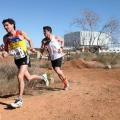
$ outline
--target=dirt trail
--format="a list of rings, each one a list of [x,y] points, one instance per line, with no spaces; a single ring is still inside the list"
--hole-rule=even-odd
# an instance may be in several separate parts
[[[60,88],[51,90],[44,93],[33,96],[23,96],[23,100],[24,102],[22,107],[21,108],[13,109],[8,106],[16,97],[17,96],[12,96],[4,98],[0,97],[0,120],[119,120],[120,118],[120,69],[107,70],[103,69],[81,69],[75,68],[77,69],[71,68],[69,69],[65,68],[64,72],[70,80],[70,90],[66,91],[65,91]]]

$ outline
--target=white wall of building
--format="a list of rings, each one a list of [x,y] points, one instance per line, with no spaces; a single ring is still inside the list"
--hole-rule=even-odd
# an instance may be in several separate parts
[[[111,36],[110,38],[109,34],[103,33],[100,34],[100,32],[96,32],[84,31],[79,31],[77,32],[72,32],[68,34],[65,34],[64,37],[65,42],[65,46],[69,46],[80,45],[97,45],[102,46],[110,42],[111,40]],[[98,43],[98,39],[99,37],[99,41]],[[91,39],[91,43],[90,41]]]

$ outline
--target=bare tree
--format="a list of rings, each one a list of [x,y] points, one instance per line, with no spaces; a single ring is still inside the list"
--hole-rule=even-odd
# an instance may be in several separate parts
[[[117,42],[117,41],[116,37],[119,32],[120,24],[118,19],[114,17],[110,17],[108,21],[109,22],[105,24],[100,32],[97,42],[97,46],[100,40],[100,37],[103,32],[107,34],[111,37],[111,42]],[[107,39],[102,40],[104,41]]]
[[[74,18],[74,23],[71,24],[77,24],[77,27],[81,27],[83,31],[84,30],[87,30],[87,28],[85,28],[86,22],[87,21],[83,18]]]
[[[84,9],[79,12],[84,16],[81,18],[74,18],[74,20],[73,24],[77,24],[78,26],[79,27],[80,27],[82,31],[86,31],[84,30],[89,31],[90,31],[90,34],[89,39],[90,37],[89,42],[89,44],[90,46],[93,38],[92,37],[92,33],[95,29],[97,25],[100,20],[100,18],[96,13],[91,10],[87,9]]]
[[[119,20],[114,17],[110,17],[107,23],[104,25],[100,24],[102,23],[100,18],[96,13],[91,10],[87,9],[84,9],[80,11],[80,14],[83,16],[79,18],[74,18],[74,23],[73,21],[72,25],[75,24],[83,31],[89,31],[89,36],[88,38],[87,36],[87,41],[89,37],[89,45],[89,46],[93,45],[95,40],[97,40],[97,46],[100,46],[100,42],[102,45],[107,39],[106,39],[107,37],[109,40],[110,37],[113,42],[117,42],[116,41],[114,41],[118,39],[116,38],[118,34],[119,32],[120,34],[120,29],[119,31],[120,25]],[[94,36],[93,32],[95,31],[98,31],[99,32],[98,36]],[[109,35],[106,37],[101,39],[101,37],[103,33],[107,35]],[[97,26],[99,23],[99,26],[102,26],[104,27],[101,27],[99,30]],[[84,37],[86,37],[85,35]],[[84,38],[83,40],[85,40]]]
[[[85,25],[88,25],[88,30],[93,31],[95,26],[97,26],[98,21],[100,21],[100,17],[94,12],[92,10],[86,9],[81,10],[80,12],[83,16],[85,21],[86,21],[87,24]]]
[[[67,38],[71,44],[72,45],[76,48],[76,49],[82,45],[84,46],[85,45],[89,45],[89,49],[95,45],[96,45],[95,47],[97,48],[103,46],[107,43],[108,43],[109,39],[112,43],[116,43],[117,39],[118,36],[116,35],[119,35],[120,31],[119,28],[120,30],[120,24],[118,19],[114,17],[111,17],[108,19],[106,24],[102,25],[102,21],[100,17],[99,18],[98,14],[91,10],[87,9],[84,9],[80,11],[80,15],[82,16],[73,19],[73,23],[70,25],[77,25],[78,28],[79,26],[80,31],[84,31],[83,32],[79,32],[77,33],[79,34],[75,34],[78,32],[69,32],[68,33],[69,38]],[[99,24],[99,28],[98,26]],[[84,32],[85,31],[87,32]]]

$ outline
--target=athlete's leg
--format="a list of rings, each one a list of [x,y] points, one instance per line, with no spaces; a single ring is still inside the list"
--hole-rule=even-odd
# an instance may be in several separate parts
[[[22,97],[24,89],[24,75],[26,68],[27,70],[27,65],[22,65],[18,67],[19,69],[17,76],[18,80],[18,84],[19,94],[18,98],[16,99],[14,103],[11,103],[11,106],[17,108],[17,107],[21,107],[23,102],[22,99]]]
[[[68,90],[69,84],[67,79],[60,68],[61,67],[55,67],[54,69],[56,73],[57,73],[59,77],[62,81],[64,84],[64,90]]]
[[[64,74],[63,73],[63,72],[60,67],[55,67],[54,70],[62,81],[64,82],[65,77],[66,78]]]
[[[41,79],[42,81],[42,76],[35,75],[31,75],[28,70],[27,68],[24,75],[24,76],[26,80],[30,81],[33,80],[40,80]]]
[[[59,58],[53,61],[51,61],[52,66],[54,70],[58,75],[60,79],[64,82],[66,78],[65,79],[65,74],[64,76],[62,69],[61,71],[62,58],[63,57]]]
[[[22,97],[24,89],[24,75],[27,68],[27,65],[21,65],[19,69],[18,76],[17,74],[18,79],[18,83],[19,93],[19,97],[23,98]]]
[[[43,80],[46,86],[49,86],[49,82],[47,76],[47,74],[42,74],[41,76],[37,75],[33,74],[35,75],[31,75],[28,70],[27,68],[24,75],[24,76],[26,80],[30,81],[33,80]]]
[[[61,69],[61,67],[54,67],[57,66],[62,66],[60,64],[61,60],[59,58],[59,60],[52,63],[52,64],[54,70],[57,74],[64,84],[64,90],[68,90],[69,85],[68,81],[63,72]]]

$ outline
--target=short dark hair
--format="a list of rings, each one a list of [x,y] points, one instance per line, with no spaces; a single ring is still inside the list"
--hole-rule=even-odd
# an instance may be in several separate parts
[[[9,22],[10,24],[14,24],[14,29],[16,29],[15,21],[13,19],[9,18],[8,19],[4,19],[2,22],[3,25],[5,22]]]
[[[45,26],[44,25],[43,30],[47,30],[51,32],[49,33],[52,33],[52,28],[49,26]]]

